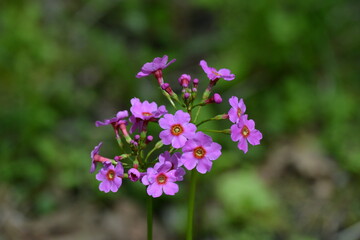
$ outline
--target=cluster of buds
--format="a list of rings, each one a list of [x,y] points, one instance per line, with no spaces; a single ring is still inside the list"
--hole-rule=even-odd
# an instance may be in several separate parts
[[[117,192],[121,185],[124,178],[134,182],[139,181],[146,186],[148,195],[159,198],[162,194],[173,195],[179,191],[178,182],[183,180],[187,170],[196,169],[199,173],[204,174],[210,171],[214,161],[221,156],[221,145],[213,141],[211,137],[198,129],[199,126],[209,121],[218,120],[227,120],[232,124],[231,128],[212,132],[226,133],[230,135],[232,140],[238,143],[237,147],[245,153],[248,151],[248,142],[252,145],[259,145],[262,138],[261,132],[255,129],[255,122],[249,119],[245,113],[246,109],[243,99],[234,96],[229,99],[230,110],[226,113],[198,122],[197,121],[201,107],[213,103],[222,103],[221,94],[215,93],[211,95],[212,91],[217,82],[221,79],[228,81],[235,79],[235,75],[228,69],[217,70],[208,66],[206,61],[201,60],[200,65],[208,77],[209,81],[200,101],[196,103],[199,81],[196,77],[193,81],[189,74],[182,74],[178,80],[182,90],[180,99],[170,85],[164,81],[162,70],[169,66],[175,59],[168,62],[168,56],[160,58],[156,58],[151,62],[144,64],[136,77],[139,78],[154,75],[162,92],[176,109],[175,113],[170,113],[165,106],[158,106],[156,102],[141,101],[137,98],[131,99],[130,116],[127,110],[119,111],[114,118],[96,122],[96,126],[112,125],[118,143],[123,153],[111,159],[104,157],[99,154],[101,143],[95,147],[91,154],[92,162],[90,172],[95,172],[98,163],[102,165],[95,178],[100,181],[99,190],[105,192]],[[148,124],[156,124],[161,131],[155,144],[150,144],[154,139],[153,135],[149,135]],[[161,154],[155,158],[151,155],[156,151],[160,151],[162,148]]]

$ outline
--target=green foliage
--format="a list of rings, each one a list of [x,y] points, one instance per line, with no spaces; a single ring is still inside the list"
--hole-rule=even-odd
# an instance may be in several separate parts
[[[211,195],[222,206],[209,213],[218,217],[209,232],[227,239],[275,239],[276,232],[288,239],[314,239],[312,233],[292,234],[293,229],[281,220],[287,209],[282,207],[283,200],[274,196],[277,189],[271,189],[264,184],[254,169],[260,168],[279,141],[296,139],[302,131],[320,138],[325,153],[348,178],[358,182],[360,170],[360,115],[358,108],[360,87],[358,65],[360,46],[357,2],[336,0],[324,1],[233,1],[203,0],[191,1],[80,1],[8,1],[0,7],[0,182],[11,190],[32,214],[44,214],[54,210],[70,196],[106,203],[117,200],[117,195],[107,195],[97,192],[97,182],[88,174],[90,150],[101,140],[105,139],[104,155],[120,154],[110,128],[95,129],[94,120],[108,118],[118,111],[129,107],[129,99],[136,96],[162,102],[163,98],[155,93],[155,79],[134,79],[141,65],[157,56],[168,55],[179,60],[165,71],[165,79],[175,87],[183,69],[200,79],[200,88],[204,88],[205,76],[197,65],[200,59],[207,59],[210,66],[230,68],[238,77],[232,82],[219,82],[217,87],[225,91],[223,104],[215,106],[219,112],[228,112],[227,97],[234,95],[244,98],[249,116],[256,120],[257,128],[263,132],[262,146],[251,148],[247,155],[237,152],[236,144],[228,138],[215,137],[223,146],[224,156],[215,162],[212,172],[203,177],[204,181],[216,182],[215,188],[204,186],[207,191],[199,192],[199,199],[205,200],[205,195]],[[127,195],[140,198],[138,191],[142,185],[123,189]],[[206,126],[214,129],[220,126],[212,123]],[[209,110],[204,112],[207,117],[215,114]],[[356,214],[347,224],[355,222]]]

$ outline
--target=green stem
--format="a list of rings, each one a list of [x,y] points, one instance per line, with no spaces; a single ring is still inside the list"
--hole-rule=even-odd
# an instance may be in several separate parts
[[[147,201],[147,238],[148,240],[152,240],[152,229],[153,213],[153,200],[151,196],[148,196]]]
[[[195,117],[194,122],[193,120],[194,124],[196,122],[201,109],[201,106],[200,106],[197,111]]]
[[[193,223],[194,209],[195,201],[196,187],[196,183],[197,173],[196,169],[193,169],[191,174],[190,187],[190,192],[188,206],[188,210],[187,227],[186,240],[192,240],[193,238]]]
[[[230,129],[226,129],[224,130],[200,130],[203,132],[210,132],[217,133],[230,134]]]

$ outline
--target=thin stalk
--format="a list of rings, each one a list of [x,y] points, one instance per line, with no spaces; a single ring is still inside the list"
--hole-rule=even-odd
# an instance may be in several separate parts
[[[217,133],[230,134],[230,129],[226,129],[224,130],[200,130],[203,132],[210,132]]]
[[[151,196],[148,196],[147,201],[147,238],[148,240],[152,240],[152,230],[153,214],[153,200]]]
[[[193,169],[191,175],[190,186],[190,190],[188,206],[188,210],[187,227],[186,240],[192,240],[193,238],[193,223],[194,209],[195,201],[196,187],[196,183],[197,173],[196,169]]]
[[[200,106],[197,111],[195,116],[194,123],[196,122],[201,109],[201,106]]]

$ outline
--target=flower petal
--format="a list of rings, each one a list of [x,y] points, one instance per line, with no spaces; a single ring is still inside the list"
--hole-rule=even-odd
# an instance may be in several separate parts
[[[247,153],[248,149],[248,145],[247,140],[243,137],[241,137],[238,144],[238,148],[241,150],[245,153]]]
[[[179,188],[177,184],[172,182],[167,182],[163,187],[164,193],[167,195],[175,195],[175,192],[176,194],[179,190]]]
[[[212,166],[212,162],[209,160],[205,158],[202,158],[204,159],[198,161],[198,164],[196,168],[199,173],[204,174],[209,171],[210,171]]]

